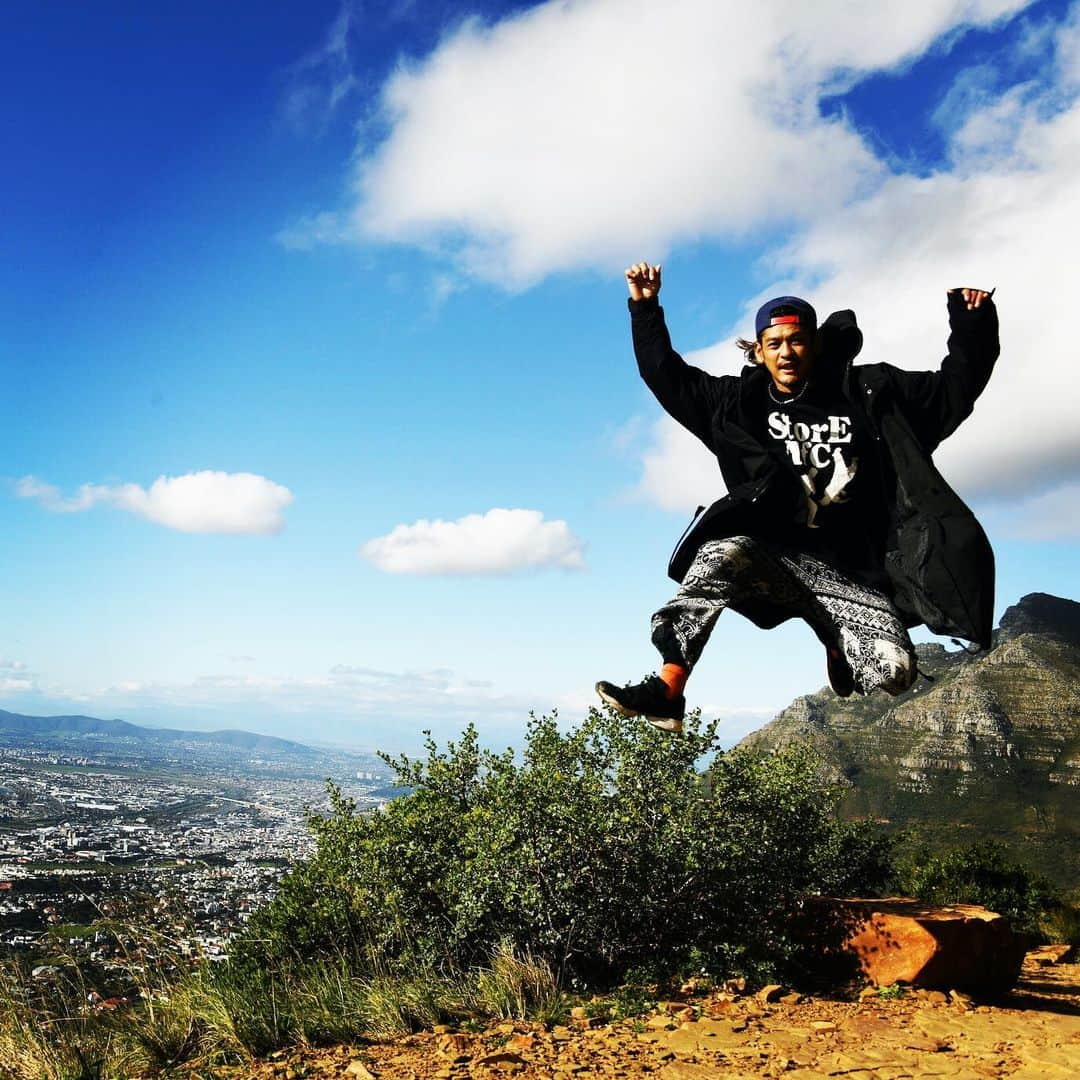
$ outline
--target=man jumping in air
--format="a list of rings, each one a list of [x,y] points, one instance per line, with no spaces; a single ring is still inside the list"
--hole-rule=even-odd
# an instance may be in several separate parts
[[[835,312],[819,326],[812,305],[792,295],[769,300],[757,312],[754,341],[738,341],[749,363],[738,376],[713,376],[687,363],[673,350],[660,303],[661,267],[642,262],[626,270],[634,348],[641,375],[665,410],[714,452],[729,493],[698,513],[673,554],[668,573],[681,585],[671,600],[652,616],[652,640],[662,656],[662,671],[633,686],[597,682],[599,697],[627,717],[640,715],[660,729],[681,732],[685,710],[684,687],[721,612],[729,606],[765,629],[797,616],[807,622],[825,647],[828,681],[840,697],[882,689],[895,696],[910,687],[918,672],[908,628],[919,625],[989,647],[992,627],[994,564],[990,543],[972,514],[933,465],[933,451],[966,418],[987,383],[999,351],[997,313],[989,292],[968,287],[948,291],[949,351],[938,371],[908,372],[886,364],[853,365],[863,341],[852,311]]]

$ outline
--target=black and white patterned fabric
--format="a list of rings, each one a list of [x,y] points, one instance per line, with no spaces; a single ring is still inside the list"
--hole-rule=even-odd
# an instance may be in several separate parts
[[[853,674],[856,691],[866,694],[880,688],[895,696],[908,688],[917,676],[915,650],[895,607],[884,593],[853,581],[827,563],[806,553],[775,546],[742,535],[703,543],[675,596],[652,616],[652,640],[666,663],[680,664],[690,670],[696,664],[721,612],[728,606],[750,599],[763,600],[808,622],[823,643],[841,648]]]

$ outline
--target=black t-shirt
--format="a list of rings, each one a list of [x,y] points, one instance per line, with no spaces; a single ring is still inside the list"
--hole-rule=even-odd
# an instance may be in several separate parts
[[[763,443],[784,459],[800,478],[806,499],[806,525],[795,538],[797,546],[865,581],[879,586],[884,582],[883,559],[886,519],[879,462],[873,438],[860,411],[852,407],[836,386],[811,384],[801,393],[791,395],[791,401],[769,384],[766,389]]]

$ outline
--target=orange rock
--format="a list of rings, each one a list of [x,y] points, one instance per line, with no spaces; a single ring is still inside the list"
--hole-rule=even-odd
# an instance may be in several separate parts
[[[733,1001],[722,998],[709,1002],[706,1007],[706,1011],[709,1016],[715,1018],[719,1018],[731,1013],[735,1008]]]
[[[448,1057],[457,1058],[471,1049],[472,1045],[472,1037],[462,1034],[446,1034],[438,1036],[436,1043],[437,1049],[444,1055]]]
[[[886,900],[830,900],[847,928],[844,949],[855,956],[864,976],[876,986],[889,986],[899,983],[944,989],[963,987],[994,992],[1004,991],[1016,983],[1024,958],[1023,938],[1013,932],[1006,919],[977,905],[932,907],[915,900],[894,898]]]
[[[513,1052],[503,1050],[490,1053],[478,1059],[478,1063],[484,1067],[502,1072],[515,1073],[523,1070],[527,1063],[521,1056]]]

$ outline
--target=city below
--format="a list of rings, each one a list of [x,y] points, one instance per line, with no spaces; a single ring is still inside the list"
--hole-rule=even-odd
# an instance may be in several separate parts
[[[267,739],[254,748],[210,741],[205,734],[174,732],[165,740],[76,732],[41,734],[0,732],[0,954],[47,960],[52,955],[76,956],[106,968],[130,965],[132,940],[126,929],[138,922],[143,950],[147,933],[158,934],[177,955],[214,959],[224,956],[228,942],[256,909],[271,898],[283,873],[314,850],[306,818],[329,810],[326,780],[331,778],[363,813],[373,811],[393,797],[392,771],[375,755],[317,750]]]

